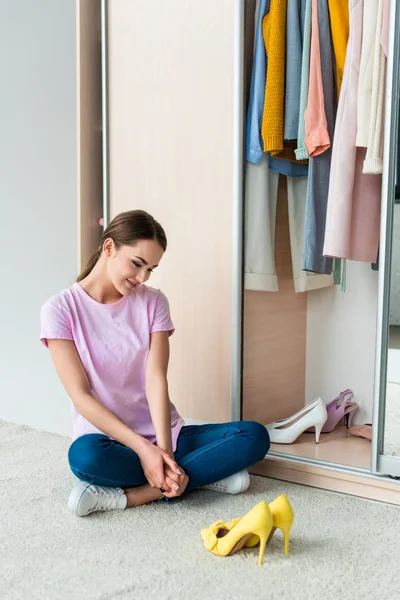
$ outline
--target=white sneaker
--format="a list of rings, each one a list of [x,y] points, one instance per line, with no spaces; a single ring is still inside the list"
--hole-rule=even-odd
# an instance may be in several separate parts
[[[246,468],[243,470],[215,483],[203,486],[199,489],[206,489],[218,492],[230,494],[237,494],[241,493],[245,491],[249,488],[250,482],[250,476]]]
[[[68,502],[68,509],[77,516],[82,517],[96,511],[103,510],[126,509],[127,498],[123,490],[120,488],[100,486],[79,480],[73,488],[70,494]]]

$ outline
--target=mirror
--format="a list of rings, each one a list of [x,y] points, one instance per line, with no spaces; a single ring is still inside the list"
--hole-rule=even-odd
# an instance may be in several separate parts
[[[396,174],[395,203],[393,209],[392,256],[390,275],[389,320],[387,366],[386,401],[384,445],[384,455],[400,456],[400,191]],[[400,172],[398,166],[396,171]]]
[[[383,195],[379,268],[379,284],[376,367],[375,374],[375,398],[372,434],[372,471],[400,480],[400,117],[400,3],[391,3],[391,16],[389,22],[389,48],[386,77],[385,132],[384,136],[385,156],[382,184]]]
[[[396,148],[394,167],[394,199],[392,219],[392,235],[391,260],[390,270],[388,320],[388,334],[386,396],[384,439],[384,454],[391,456],[400,456],[400,180],[400,146],[399,142],[400,136],[400,118],[398,118]]]

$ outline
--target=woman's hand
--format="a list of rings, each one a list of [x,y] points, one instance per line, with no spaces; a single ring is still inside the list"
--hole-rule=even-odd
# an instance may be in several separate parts
[[[179,490],[179,482],[183,472],[172,457],[166,452],[149,442],[143,451],[138,455],[146,478],[151,487],[163,488],[168,493],[174,490]],[[166,468],[169,471],[166,473]]]
[[[179,487],[178,490],[172,490],[168,492],[163,493],[164,497],[171,498],[180,496],[185,490],[189,481],[189,477],[183,471],[182,467],[179,467],[183,475],[179,475],[178,483]],[[174,475],[168,466],[166,466],[165,471],[167,478]]]

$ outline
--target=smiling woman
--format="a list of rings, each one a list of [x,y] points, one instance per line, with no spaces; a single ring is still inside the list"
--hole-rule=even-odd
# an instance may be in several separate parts
[[[132,245],[122,244],[114,239],[106,230],[100,249],[100,253],[91,271],[83,278],[79,277],[78,280],[83,288],[92,296],[100,295],[100,302],[113,302],[115,298],[124,296],[141,284],[145,283],[162,258],[164,251],[159,242],[154,239],[136,239]],[[148,260],[137,256],[138,254],[146,256]],[[107,281],[107,286],[103,285]]]
[[[93,254],[83,272],[72,286],[49,299],[41,309],[41,341],[49,347],[56,371],[72,401],[73,427],[73,442],[69,450],[69,463],[72,471],[79,480],[71,492],[68,507],[75,514],[81,517],[100,509],[122,509],[165,498],[170,499],[181,495],[186,491],[215,484],[218,491],[237,493],[248,488],[250,478],[245,468],[264,458],[269,448],[269,436],[265,427],[252,421],[235,423],[186,426],[169,397],[167,375],[170,351],[169,338],[174,331],[167,298],[161,291],[145,285],[154,269],[158,267],[167,247],[166,235],[160,224],[148,213],[138,210],[122,213],[114,218],[103,234],[98,251]]]
[[[99,247],[96,252],[93,253],[84,269],[77,279],[79,283],[91,273],[101,257],[103,250],[114,258],[118,255],[118,250],[122,250],[126,262],[128,258],[138,270],[155,260],[155,264],[150,268],[148,278],[153,269],[158,266],[160,260],[167,247],[167,239],[164,230],[158,222],[145,211],[136,210],[121,213],[115,217],[103,233]],[[144,241],[157,242],[148,246],[151,255],[145,254],[143,246]],[[136,283],[135,277],[131,274],[132,284]],[[134,253],[132,247],[136,245],[138,243]],[[147,257],[148,261],[143,258],[143,254]]]

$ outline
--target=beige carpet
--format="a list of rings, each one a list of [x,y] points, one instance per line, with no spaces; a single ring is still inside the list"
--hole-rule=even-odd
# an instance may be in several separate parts
[[[86,600],[212,600],[249,599],[328,600],[399,599],[400,545],[400,511],[397,507],[253,476],[250,489],[241,496],[229,496],[203,490],[194,492],[173,505],[154,503],[137,509],[95,514],[82,519],[73,517],[66,509],[66,501],[74,479],[68,468],[66,456],[70,440],[60,436],[0,422],[0,599],[5,600],[53,600],[57,599]],[[296,514],[289,557],[284,557],[281,533],[277,532],[267,549],[263,566],[257,566],[257,549],[248,549],[228,558],[217,557],[205,550],[199,530],[217,520],[241,516],[262,499],[272,500],[282,492],[288,493]]]

